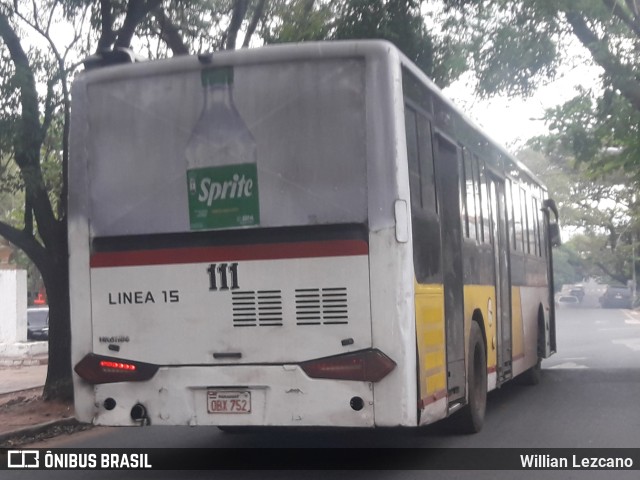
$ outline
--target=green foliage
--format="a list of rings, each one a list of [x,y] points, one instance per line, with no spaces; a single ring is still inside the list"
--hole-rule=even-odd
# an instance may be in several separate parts
[[[472,67],[478,79],[477,87],[479,95],[488,96],[499,93],[514,95],[528,95],[546,80],[555,78],[561,65],[565,71],[569,66],[589,61],[602,69],[600,88],[592,89],[583,88],[574,99],[547,114],[552,134],[561,139],[565,148],[570,148],[577,161],[588,165],[592,175],[607,175],[620,169],[632,173],[632,182],[640,183],[640,78],[637,73],[640,66],[640,9],[637,1],[610,0],[524,0],[517,2],[506,0],[444,0],[447,8],[458,13],[460,17],[459,30],[472,39]]]
[[[622,284],[632,277],[632,244],[639,234],[637,216],[636,189],[628,174],[620,169],[595,177],[586,164],[576,161],[571,146],[563,142],[564,136],[548,136],[534,139],[529,142],[529,148],[518,153],[519,158],[546,183],[559,208],[560,220],[566,234],[564,244],[554,257],[555,267],[564,272],[564,283],[576,283],[571,277],[605,276]]]
[[[385,39],[394,44],[422,70],[440,86],[444,88],[468,69],[468,40],[463,36],[458,19],[448,11],[436,8],[424,10],[424,2],[412,0],[351,0],[339,3],[335,14],[334,27],[328,39]]]
[[[476,74],[478,95],[485,97],[498,93],[512,95],[530,95],[543,80],[555,76],[557,68],[563,60],[558,44],[563,29],[557,14],[558,6],[555,2],[536,0],[527,0],[516,2],[505,0],[443,0],[449,10],[456,11],[460,14],[459,34],[469,38],[468,47],[471,61],[470,66]]]
[[[588,270],[582,259],[571,243],[566,242],[560,247],[555,249],[553,253],[554,284],[556,291],[559,291],[563,285],[579,283],[585,278],[585,274]]]
[[[422,12],[424,3],[416,0],[349,0],[345,1],[329,0],[325,1],[303,0],[276,0],[270,3],[270,9],[265,16],[260,34],[263,41],[268,44],[275,43],[328,40],[367,39],[385,39],[394,44],[441,87],[445,87],[467,70],[467,46],[459,35],[458,22],[454,15],[438,9]]]
[[[393,43],[429,75],[434,75],[434,52],[433,41],[427,31],[420,10],[420,2],[413,0],[350,0],[343,3],[338,12],[335,29],[332,38],[337,39],[348,39],[371,38],[384,39]]]
[[[289,43],[324,40],[328,38],[333,27],[333,20],[334,16],[331,2],[315,2],[311,0],[275,0],[269,3],[271,7],[265,18],[260,34],[265,44],[282,43]]]
[[[628,172],[628,182],[640,183],[640,111],[636,110],[628,101],[617,92],[611,89],[605,90],[602,96],[595,97],[583,88],[577,96],[560,106],[548,111],[546,117],[552,136],[574,155],[577,161],[585,165],[588,171],[594,178],[618,171]]]
[[[523,25],[516,21],[514,24],[500,25],[495,31],[492,39],[485,43],[481,44],[475,49],[473,57],[478,69],[478,79],[482,94],[499,91],[509,94],[529,93],[538,85],[539,79],[554,76],[556,67],[556,46],[543,30],[539,31],[535,26],[529,23]]]
[[[574,283],[584,278],[593,277],[603,278],[608,283],[626,284],[632,277],[632,247],[628,244],[620,244],[616,249],[612,249],[607,237],[580,234],[573,237],[559,250],[561,259],[566,255],[566,264],[561,260],[559,264],[555,262],[559,256],[554,253],[554,274],[558,270],[568,274],[573,270],[575,276],[573,282],[563,282],[567,283]]]
[[[626,284],[632,277],[631,269],[633,256],[630,245],[624,245],[615,250],[611,249],[606,237],[580,234],[574,236],[560,247],[555,249],[553,254],[555,286],[557,290],[564,284],[573,284],[581,282],[586,278],[600,278],[606,283]]]

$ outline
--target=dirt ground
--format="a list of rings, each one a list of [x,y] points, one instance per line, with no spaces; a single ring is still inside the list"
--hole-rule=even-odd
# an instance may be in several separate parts
[[[29,390],[23,390],[18,392],[0,395],[0,435],[27,427],[38,425],[65,419],[74,418],[74,413],[73,404],[59,401],[45,401],[42,397],[42,387]],[[8,442],[13,445],[15,442]]]

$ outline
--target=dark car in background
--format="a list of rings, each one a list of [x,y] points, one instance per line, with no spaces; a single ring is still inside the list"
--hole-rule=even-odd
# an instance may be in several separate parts
[[[610,285],[606,287],[605,292],[600,299],[601,308],[625,308],[629,309],[632,308],[632,298],[631,291],[627,286],[619,285]]]
[[[48,340],[49,326],[49,307],[33,307],[27,309],[27,338],[30,340]]]

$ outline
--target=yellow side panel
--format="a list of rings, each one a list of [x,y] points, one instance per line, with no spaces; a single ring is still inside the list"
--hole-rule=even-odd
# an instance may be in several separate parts
[[[474,310],[480,310],[484,323],[484,327],[487,338],[487,343],[486,347],[487,353],[487,368],[490,370],[496,367],[497,361],[496,318],[495,287],[492,285],[465,285],[464,290],[465,339],[468,340],[470,325],[469,321],[473,318]]]
[[[512,287],[512,359],[516,359],[524,356],[525,351],[524,348],[524,334],[520,291],[520,287]]]
[[[422,285],[416,284],[415,288],[417,345],[419,358],[420,395],[422,403],[430,403],[445,396],[447,391],[445,333],[443,285]]]

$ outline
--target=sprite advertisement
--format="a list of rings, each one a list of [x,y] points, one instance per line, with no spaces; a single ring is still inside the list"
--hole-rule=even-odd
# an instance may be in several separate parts
[[[257,175],[257,168],[255,163],[247,163],[221,166],[206,167],[191,169],[187,171],[189,213],[190,219],[190,226],[191,230],[223,228],[258,225],[260,221],[259,214],[259,201]]]

